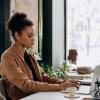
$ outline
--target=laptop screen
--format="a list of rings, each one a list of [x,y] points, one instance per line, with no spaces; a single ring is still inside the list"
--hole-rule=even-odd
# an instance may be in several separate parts
[[[92,80],[92,81],[90,89],[90,93],[94,92],[96,88],[95,82],[97,81],[97,78],[99,82],[100,80],[100,65],[99,65],[95,67],[94,74]]]

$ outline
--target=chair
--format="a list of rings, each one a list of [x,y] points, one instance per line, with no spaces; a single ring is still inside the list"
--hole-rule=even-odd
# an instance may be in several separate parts
[[[0,81],[0,100],[6,100],[6,95],[5,91],[4,82],[3,78],[1,78]]]
[[[4,81],[1,75],[0,76],[0,100],[6,100],[6,95],[5,90]],[[1,72],[1,62],[0,64],[0,74]]]

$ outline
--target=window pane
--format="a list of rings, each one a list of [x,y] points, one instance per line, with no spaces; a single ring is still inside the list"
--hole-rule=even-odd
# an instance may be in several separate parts
[[[72,49],[77,49],[78,55],[78,61],[77,61],[79,65],[89,65],[94,67],[95,65],[100,64],[100,4],[100,0],[67,0],[67,53],[68,51],[68,50],[74,48]]]

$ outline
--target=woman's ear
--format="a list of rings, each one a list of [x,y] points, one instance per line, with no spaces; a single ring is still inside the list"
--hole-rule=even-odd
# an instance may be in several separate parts
[[[15,32],[15,39],[18,40],[20,39],[20,36],[18,32]]]

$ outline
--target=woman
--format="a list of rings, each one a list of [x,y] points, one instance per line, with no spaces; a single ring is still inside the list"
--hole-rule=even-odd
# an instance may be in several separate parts
[[[24,52],[26,48],[30,48],[34,45],[35,37],[34,30],[33,26],[34,26],[32,22],[27,18],[26,14],[22,13],[15,13],[10,20],[8,24],[8,27],[10,31],[11,29],[11,34],[14,39],[15,42],[4,52],[1,58],[1,73],[3,78],[4,78],[6,85],[7,93],[9,97],[13,100],[17,100],[26,96],[32,93],[33,93],[41,91],[43,92],[48,91],[57,91],[65,89],[69,87],[76,86],[79,84],[75,81],[66,81],[60,80],[56,78],[50,77],[47,76],[40,67],[35,58],[34,55],[32,55]]]

